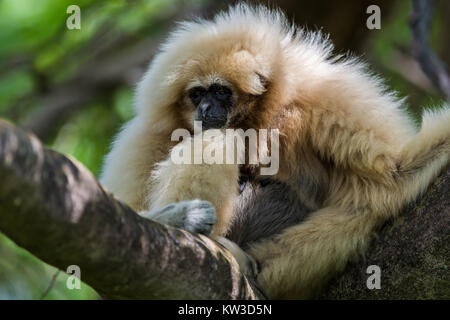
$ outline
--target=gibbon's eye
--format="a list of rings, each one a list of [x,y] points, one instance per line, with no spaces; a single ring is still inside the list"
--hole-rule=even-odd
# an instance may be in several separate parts
[[[189,97],[194,106],[197,106],[205,95],[207,91],[205,88],[199,86],[191,89],[189,93]]]
[[[228,99],[232,94],[232,92],[228,87],[219,85],[213,85],[211,89],[212,89],[215,95],[218,99],[223,100]]]

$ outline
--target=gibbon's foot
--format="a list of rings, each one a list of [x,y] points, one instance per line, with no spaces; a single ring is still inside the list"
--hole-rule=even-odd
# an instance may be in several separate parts
[[[256,280],[259,270],[258,265],[255,259],[239,247],[237,244],[226,238],[220,236],[213,238],[230,252],[231,252],[239,264],[240,270],[246,277],[251,279]]]
[[[210,202],[199,200],[189,200],[169,204],[161,209],[153,210],[149,212],[142,212],[141,215],[147,218],[195,233],[199,233],[209,236],[212,231],[213,225],[217,223],[218,221],[215,208]]]

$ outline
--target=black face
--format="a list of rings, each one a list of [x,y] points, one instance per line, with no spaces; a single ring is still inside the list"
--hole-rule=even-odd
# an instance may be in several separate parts
[[[232,105],[232,90],[226,86],[216,84],[212,84],[209,88],[199,87],[195,87],[190,90],[189,95],[190,100],[197,109],[197,113],[196,120],[202,121],[202,127],[204,130],[212,128],[221,128],[227,123],[227,115]]]

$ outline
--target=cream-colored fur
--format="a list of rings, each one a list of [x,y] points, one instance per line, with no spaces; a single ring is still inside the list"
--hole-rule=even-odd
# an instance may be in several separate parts
[[[216,207],[219,221],[215,229],[215,235],[224,235],[233,216],[232,203],[237,191],[238,168],[232,165],[174,165],[170,160],[171,147],[170,134],[176,128],[192,129],[192,113],[186,100],[185,90],[194,84],[217,80],[227,82],[233,87],[234,113],[245,116],[245,126],[253,128],[276,128],[280,130],[280,171],[274,178],[289,184],[305,203],[311,200],[310,194],[299,186],[300,179],[311,181],[326,193],[324,203],[316,204],[318,208],[304,223],[289,228],[279,235],[252,245],[249,252],[261,265],[258,281],[264,292],[271,298],[309,298],[318,293],[332,276],[343,269],[348,261],[363,252],[377,226],[397,214],[404,205],[418,197],[449,161],[450,147],[450,109],[448,105],[438,112],[426,112],[418,132],[404,110],[404,102],[388,92],[379,79],[367,71],[365,66],[355,58],[332,57],[332,44],[320,34],[307,32],[290,25],[281,13],[261,7],[255,8],[239,5],[209,21],[185,22],[174,31],[153,61],[136,92],[136,117],[119,133],[105,162],[101,181],[107,188],[138,211],[151,210],[175,201],[197,199],[208,200]]]
[[[239,178],[239,171],[237,165],[229,164],[220,164],[210,165],[205,163],[199,164],[194,164],[194,155],[195,149],[205,149],[209,144],[217,142],[215,140],[203,139],[203,143],[197,147],[192,141],[192,138],[179,143],[182,144],[187,144],[191,151],[191,164],[174,164],[171,157],[171,153],[176,151],[174,149],[169,153],[169,157],[165,160],[158,163],[153,170],[149,186],[150,192],[147,199],[147,210],[153,211],[172,203],[190,199],[195,199],[199,198],[210,202],[214,204],[218,218],[218,222],[214,226],[214,235],[221,235],[225,234],[232,218],[233,201],[238,193],[238,187],[237,182]]]

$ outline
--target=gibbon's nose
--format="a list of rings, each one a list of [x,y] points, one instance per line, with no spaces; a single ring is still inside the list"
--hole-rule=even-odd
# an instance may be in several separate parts
[[[209,116],[209,112],[211,108],[211,104],[207,102],[204,102],[199,106],[201,115],[202,118],[207,119]]]

